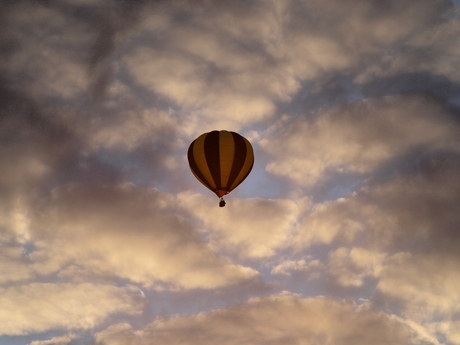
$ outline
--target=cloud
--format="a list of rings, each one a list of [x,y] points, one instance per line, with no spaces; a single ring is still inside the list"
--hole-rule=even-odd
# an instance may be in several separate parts
[[[265,59],[256,52],[248,52],[242,56],[240,50],[232,51],[232,45],[224,46],[213,32],[202,29],[195,33],[187,29],[180,33],[178,28],[172,28],[172,32],[179,36],[169,39],[180,44],[180,49],[173,47],[169,50],[158,51],[153,48],[139,48],[131,53],[125,59],[128,68],[135,79],[155,93],[167,98],[186,111],[183,117],[188,119],[183,124],[182,130],[187,134],[196,135],[217,128],[226,128],[237,130],[244,125],[260,121],[272,115],[275,108],[273,98],[286,98],[289,93],[295,90],[297,84],[291,80],[284,81],[273,74],[277,73],[281,75],[282,71],[275,70],[268,75],[258,65]],[[210,56],[206,55],[209,50],[222,55],[209,62]],[[187,50],[198,47],[202,44],[215,46],[203,47],[199,50],[191,52]],[[238,61],[245,61],[243,66],[238,65]]]
[[[308,261],[304,259],[298,260],[286,260],[282,261],[279,265],[274,266],[272,270],[271,269],[271,274],[274,274],[290,276],[292,272],[304,272],[309,275],[309,279],[313,279],[318,277],[319,271],[323,269],[323,264],[317,259],[310,260]]]
[[[393,51],[387,51],[379,56],[375,56],[376,60],[362,69],[354,79],[358,83],[365,83],[374,80],[402,74],[426,72],[433,75],[440,76],[444,76],[458,83],[460,77],[457,70],[453,67],[458,59],[459,54],[457,41],[459,28],[458,11],[446,12],[453,17],[451,21],[437,21],[434,17],[433,24],[419,31],[413,33],[405,40],[401,44],[403,47],[396,56]]]
[[[36,98],[51,98],[58,97],[69,100],[83,93],[88,86],[88,81],[82,67],[84,62],[86,42],[93,40],[93,34],[80,22],[62,13],[53,6],[44,6],[44,4],[20,1],[8,7],[8,31],[11,35],[8,39],[13,39],[16,43],[15,49],[11,49],[1,65],[13,87],[25,90]]]
[[[388,3],[384,11],[375,9],[383,7],[375,2],[365,4],[359,0],[346,5],[347,17],[341,16],[345,6],[340,2],[326,4],[316,1],[292,1],[281,5],[276,2],[265,2],[256,6],[240,3],[234,6],[186,2],[168,4],[168,11],[161,11],[161,6],[155,8],[154,18],[144,15],[139,32],[133,32],[128,41],[142,42],[147,34],[150,38],[149,44],[127,51],[124,61],[131,75],[143,86],[155,93],[172,101],[175,107],[188,112],[184,132],[197,135],[200,127],[204,132],[216,128],[233,128],[237,130],[242,126],[268,119],[274,114],[276,103],[289,101],[300,90],[302,81],[310,80],[328,71],[352,68],[362,55],[374,53],[383,44],[391,44],[431,21],[434,14],[445,6],[445,1],[427,2],[415,11],[408,11],[406,6],[393,1]]]
[[[0,235],[3,257],[6,261],[0,263],[5,269],[1,279],[3,281],[28,279],[33,276],[33,271],[30,267],[24,246],[30,242],[31,213],[37,206],[37,197],[42,197],[47,187],[48,179],[55,172],[62,162],[68,161],[68,156],[72,156],[74,149],[78,144],[78,140],[68,126],[67,119],[57,117],[55,111],[48,112],[41,108],[39,104],[23,92],[9,90],[0,85],[0,105],[3,110],[0,129],[3,145],[0,151],[2,173],[0,177],[0,224],[2,231]],[[12,265],[8,269],[3,263],[7,266]]]
[[[70,343],[74,337],[73,333],[69,335],[57,337],[54,337],[48,340],[40,341],[33,341],[28,344],[29,345],[66,345]]]
[[[1,150],[3,174],[0,179],[0,185],[4,195],[9,197],[17,193],[23,193],[34,187],[50,172],[51,168],[63,154],[68,154],[77,141],[71,130],[69,130],[67,119],[58,117],[54,111],[47,111],[41,108],[39,103],[35,101],[24,92],[13,91],[0,85],[1,94],[0,99],[0,104],[3,110],[0,133],[5,146]]]
[[[182,216],[174,214],[177,209],[173,196],[153,189],[145,191],[130,185],[124,185],[114,188],[91,188],[75,186],[56,190],[50,204],[46,205],[46,212],[39,217],[40,231],[35,234],[36,251],[30,254],[31,259],[38,262],[37,268],[44,274],[53,270],[59,270],[70,263],[82,269],[83,273],[124,278],[148,287],[161,288],[163,283],[173,289],[216,288],[237,283],[255,277],[258,273],[250,268],[232,264],[207,248],[197,233]],[[67,278],[75,278],[70,273],[65,270],[60,273]]]
[[[358,287],[363,285],[365,277],[376,277],[380,276],[383,261],[386,255],[385,253],[372,252],[362,248],[356,247],[351,249],[342,247],[329,254],[328,263],[328,273],[332,275],[340,285],[345,286],[354,286]]]
[[[406,317],[427,327],[432,319],[452,319],[458,312],[458,303],[459,297],[456,287],[458,283],[457,267],[460,259],[457,252],[459,237],[456,230],[460,221],[456,207],[460,193],[460,186],[458,182],[459,156],[453,153],[438,152],[426,156],[398,171],[384,181],[375,182],[347,198],[328,202],[313,208],[311,213],[306,216],[299,230],[299,236],[295,242],[298,248],[311,248],[319,244],[328,244],[339,248],[328,253],[327,272],[343,287],[364,286],[366,279],[371,278],[376,281],[377,289],[373,302],[376,306],[397,310]]]
[[[306,214],[299,228],[298,237],[295,242],[300,246],[308,246],[321,243],[350,243],[358,241],[373,249],[392,252],[405,251],[417,252],[422,251],[432,252],[442,248],[445,253],[453,253],[452,243],[458,239],[454,229],[459,220],[455,209],[460,193],[456,177],[459,161],[458,154],[439,152],[426,156],[416,156],[415,161],[407,161],[407,168],[394,171],[382,181],[376,180],[348,197],[315,205],[310,212]],[[429,245],[420,245],[429,239]]]
[[[458,84],[459,8],[446,0],[386,0],[349,0],[231,1],[35,1],[23,0],[0,3],[0,142],[0,306],[0,343],[63,344],[86,341],[102,344],[199,343],[326,343],[459,344],[458,244],[459,164]],[[248,186],[231,194],[224,209],[217,208],[217,199],[192,192],[201,190],[187,167],[186,148],[196,136],[213,128],[239,131],[252,140],[257,158]]]
[[[68,1],[52,2],[41,2],[20,1],[6,7],[8,14],[6,22],[8,37],[2,37],[8,49],[2,64],[8,78],[14,81],[13,85],[28,91],[38,98],[59,98],[71,101],[81,97],[91,100],[99,100],[103,97],[117,70],[115,55],[118,43],[122,40],[127,31],[137,22],[138,13],[143,6],[144,1],[132,1],[127,5],[123,2],[108,1],[90,2],[86,1],[72,2]]]
[[[115,325],[97,334],[96,343],[101,345],[162,343],[177,344],[186,342],[205,344],[235,344],[240,343],[263,344],[270,342],[287,344],[314,343],[369,344],[423,344],[409,328],[399,320],[368,308],[364,305],[359,307],[349,303],[322,298],[302,298],[290,295],[281,295],[254,299],[232,308],[211,311],[211,312],[190,317],[177,317],[158,320],[141,330],[135,331],[128,325]]]
[[[434,322],[431,326],[430,328],[434,330],[436,332],[438,332],[445,335],[446,339],[446,341],[455,345],[460,344],[460,331],[459,333],[460,322],[456,321],[450,322],[452,321],[446,321],[442,322]]]
[[[384,295],[378,297],[389,304],[396,303],[401,308],[404,315],[412,320],[428,323],[434,318],[449,319],[453,318],[460,310],[457,303],[460,297],[457,287],[460,279],[456,273],[460,258],[449,255],[412,255],[408,253],[401,253],[393,258],[384,268],[378,284],[378,292]]]
[[[191,205],[189,212],[203,223],[203,231],[209,235],[210,245],[217,251],[222,250],[231,254],[235,254],[241,258],[260,258],[273,256],[277,250],[286,246],[299,212],[299,205],[292,201],[284,199],[232,199],[226,207],[218,212],[210,213],[209,209],[216,206],[213,199],[194,194],[183,193],[179,197],[183,205]]]
[[[396,96],[375,100],[364,100],[330,110],[314,119],[300,118],[287,126],[268,135],[260,145],[274,157],[273,162],[267,165],[267,171],[273,174],[290,178],[301,186],[311,186],[325,179],[332,172],[368,174],[396,157],[406,154],[412,149],[448,149],[458,151],[457,134],[459,130],[457,123],[451,119],[447,111],[431,100],[422,97]]]
[[[22,281],[29,279],[34,277],[34,273],[30,266],[29,266],[24,254],[24,248],[19,245],[8,245],[10,246],[2,245],[2,250],[0,254],[0,268],[2,272],[0,279],[0,283],[4,283]]]
[[[178,160],[170,155],[172,149],[181,146],[175,139],[174,122],[166,112],[154,110],[139,112],[117,112],[110,117],[106,109],[89,121],[82,121],[74,111],[62,108],[48,109],[25,93],[6,90],[0,100],[5,111],[1,133],[6,146],[3,151],[3,173],[0,179],[2,206],[0,210],[2,231],[2,260],[0,266],[4,268],[1,283],[23,282],[36,277],[46,277],[56,273],[66,281],[81,282],[96,275],[127,278],[144,285],[160,287],[165,284],[174,288],[213,288],[232,285],[257,276],[257,272],[250,268],[233,264],[210,250],[183,217],[177,211],[173,195],[120,184],[123,178],[151,179],[154,174],[163,180],[160,166],[167,170],[176,169]],[[126,168],[124,159],[115,158],[134,151],[137,156],[130,156],[132,168]],[[96,156],[103,151],[103,157]]]
[[[93,152],[103,149],[112,149],[118,151],[132,151],[142,146],[153,143],[160,145],[166,136],[173,137],[175,132],[176,122],[167,112],[160,111],[156,109],[149,109],[142,111],[119,112],[110,116],[105,116],[95,117],[90,121],[89,128],[81,129],[81,135],[87,139],[86,143],[89,147],[88,149]]]
[[[374,55],[381,55],[381,47],[398,46],[400,41],[404,41],[413,34],[425,26],[430,26],[439,14],[448,7],[448,1],[424,1],[422,6],[415,9],[411,6],[410,1],[388,1],[384,3],[376,1],[358,1],[345,2],[335,1],[326,3],[319,1],[291,1],[283,13],[282,30],[282,38],[278,47],[283,53],[283,57],[296,77],[302,80],[313,80],[319,76],[324,77],[327,73],[352,69],[362,70],[362,64],[375,66]],[[371,57],[371,61],[366,60]]]
[[[67,330],[80,329],[91,329],[98,325],[112,314],[122,313],[132,315],[137,315],[141,313],[144,302],[130,287],[123,288],[110,285],[92,284],[93,283],[72,284],[32,283],[32,284],[1,289],[0,299],[2,307],[0,314],[1,325],[0,334],[5,335],[22,335],[32,333],[39,333],[54,329],[63,329]]]

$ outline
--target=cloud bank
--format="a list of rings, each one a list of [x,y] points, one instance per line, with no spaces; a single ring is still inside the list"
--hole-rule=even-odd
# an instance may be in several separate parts
[[[447,1],[324,1],[309,0],[233,2],[179,1],[30,1],[25,0],[0,4],[0,166],[0,344],[148,344],[153,342],[202,344],[273,343],[294,344],[459,344],[459,239],[460,165],[459,35],[460,27],[458,3]],[[251,141],[255,151],[255,167],[246,181],[228,196],[226,208],[217,208],[217,200],[190,173],[186,157],[187,147],[199,134],[216,129],[236,130]]]

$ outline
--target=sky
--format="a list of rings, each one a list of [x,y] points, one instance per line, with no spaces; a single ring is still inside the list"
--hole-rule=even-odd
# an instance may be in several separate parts
[[[0,2],[0,345],[125,345],[170,344],[397,345],[460,345],[460,2],[444,0],[242,0],[222,1],[200,0],[22,0]],[[218,207],[219,199],[194,178],[187,163],[187,148],[197,136],[215,129],[238,132],[253,144],[255,165],[247,179],[226,197],[227,207]]]

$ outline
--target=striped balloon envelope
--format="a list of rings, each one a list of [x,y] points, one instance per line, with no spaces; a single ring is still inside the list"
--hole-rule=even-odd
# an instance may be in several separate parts
[[[254,156],[252,146],[248,140],[237,133],[225,130],[219,131],[215,130],[201,135],[192,142],[188,150],[188,159],[191,171],[198,180],[209,189],[215,193],[221,200],[219,206],[225,206],[225,202],[223,196],[229,193],[240,184],[241,184],[251,171],[254,163]]]

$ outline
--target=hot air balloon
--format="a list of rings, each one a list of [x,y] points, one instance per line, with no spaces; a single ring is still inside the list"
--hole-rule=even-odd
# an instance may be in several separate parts
[[[252,169],[254,161],[253,149],[249,141],[245,138],[237,133],[225,130],[219,131],[215,130],[201,135],[192,142],[188,150],[188,159],[191,171],[198,180],[220,198],[219,207],[225,206],[225,202],[223,196],[229,193],[240,184],[249,174]]]

